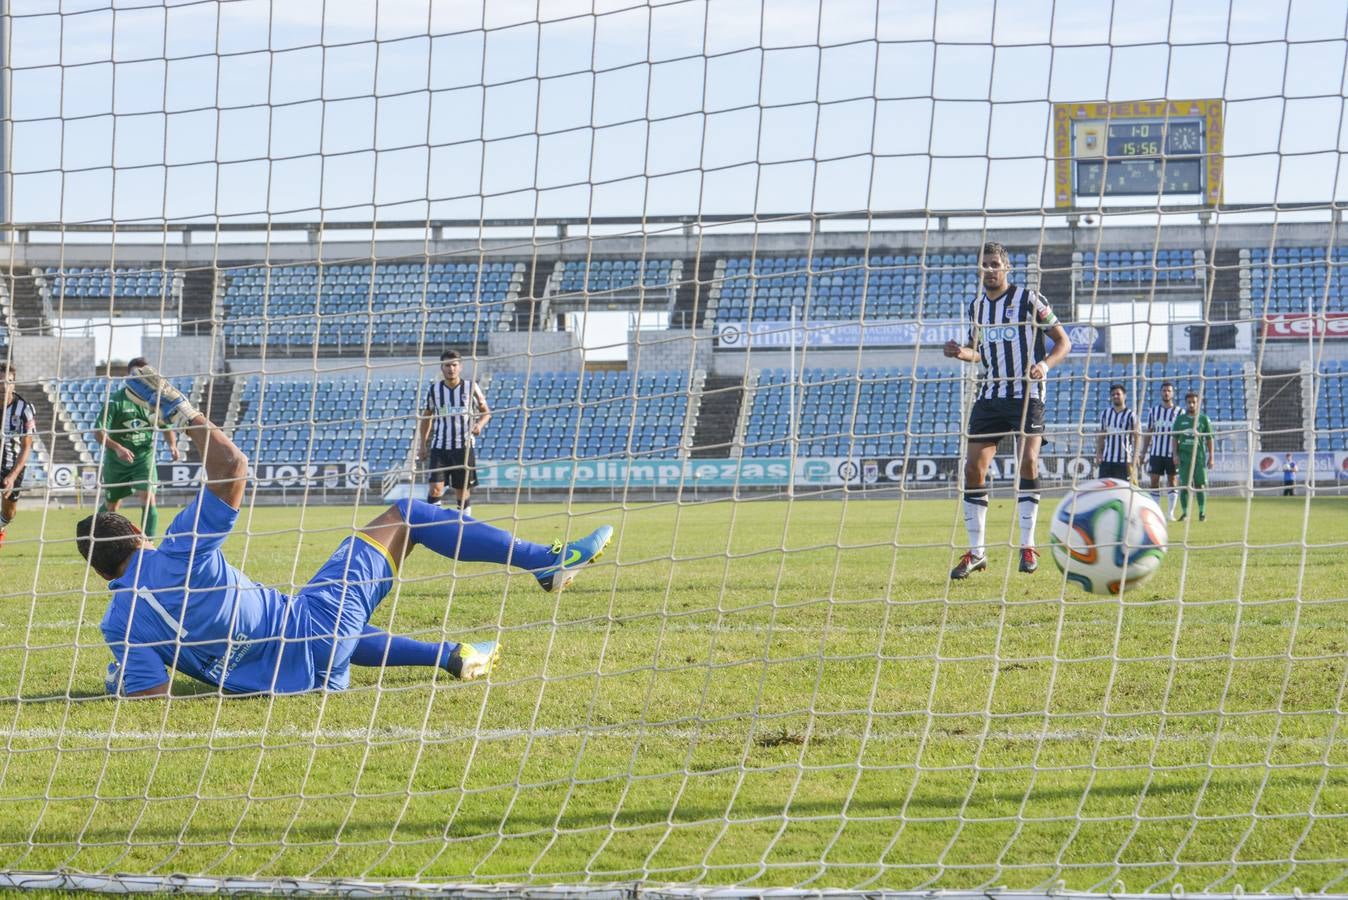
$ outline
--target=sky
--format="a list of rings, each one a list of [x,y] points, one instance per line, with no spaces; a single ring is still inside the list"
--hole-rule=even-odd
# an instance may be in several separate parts
[[[450,2],[419,0],[11,0],[12,214],[20,222],[82,222],[396,220],[732,214],[1051,207],[1051,102],[1217,97],[1226,100],[1227,203],[1343,201],[1344,85],[1348,12],[1341,0],[771,0],[567,0]]]

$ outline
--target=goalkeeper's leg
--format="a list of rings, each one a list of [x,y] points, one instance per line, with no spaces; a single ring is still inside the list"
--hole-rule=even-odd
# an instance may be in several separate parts
[[[469,680],[487,675],[499,656],[499,645],[494,641],[472,643],[440,642],[424,642],[408,637],[391,634],[367,623],[351,657],[351,664],[366,667],[439,667],[458,679]]]
[[[613,529],[604,525],[588,536],[564,545],[560,541],[548,546],[516,538],[504,530],[464,515],[458,510],[444,509],[423,501],[407,500],[393,505],[363,529],[361,534],[386,549],[394,566],[398,566],[414,546],[421,545],[444,557],[464,561],[506,564],[534,572],[544,590],[559,591],[571,581],[576,570],[599,556],[612,538]]]
[[[360,531],[385,547],[395,565],[399,565],[414,546],[421,545],[444,557],[469,562],[485,562],[507,564],[526,569],[540,569],[552,563],[554,555],[547,546],[513,538],[511,534],[497,527],[462,516],[457,510],[445,509],[424,501],[410,500],[392,505]]]

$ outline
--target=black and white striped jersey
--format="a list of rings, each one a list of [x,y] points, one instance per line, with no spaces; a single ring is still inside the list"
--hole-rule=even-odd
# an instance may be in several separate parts
[[[460,449],[470,444],[472,440],[471,429],[479,411],[474,408],[474,383],[463,378],[453,388],[441,378],[428,385],[422,411],[433,419],[428,448],[441,450]]]
[[[24,435],[36,434],[36,423],[34,409],[31,404],[15,393],[10,403],[4,410],[0,422],[0,471],[8,471],[15,465],[22,448],[22,439]]]
[[[982,367],[976,399],[1018,399],[1028,395],[1034,399],[1045,400],[1044,381],[1029,382],[1029,368],[1047,357],[1045,331],[1059,323],[1048,303],[1037,292],[1012,284],[999,298],[990,301],[984,291],[968,305],[969,336],[967,343],[978,350]]]
[[[1151,435],[1149,456],[1171,458],[1174,454],[1173,426],[1180,409],[1176,403],[1167,408],[1162,403],[1150,408],[1144,426],[1146,432]]]
[[[1116,409],[1111,405],[1101,414],[1100,425],[1101,432],[1104,436],[1104,442],[1101,458],[1102,462],[1131,464],[1135,457],[1134,437],[1137,420],[1135,412],[1127,407],[1121,410]]]

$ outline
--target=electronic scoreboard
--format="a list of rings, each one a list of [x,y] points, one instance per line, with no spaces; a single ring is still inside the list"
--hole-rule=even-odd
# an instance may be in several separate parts
[[[1171,195],[1199,196],[1206,205],[1221,203],[1223,110],[1220,99],[1169,101],[1143,101],[1116,103],[1064,103],[1054,104],[1055,206],[1062,209],[1077,206],[1077,198],[1138,197],[1162,198]]]

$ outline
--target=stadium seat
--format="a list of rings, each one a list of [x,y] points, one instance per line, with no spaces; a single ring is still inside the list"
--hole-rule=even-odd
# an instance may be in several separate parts
[[[417,344],[424,333],[443,343],[468,345],[483,339],[487,332],[503,329],[513,313],[512,296],[522,278],[523,263],[415,263],[338,265],[319,268],[312,266],[246,267],[227,271],[223,296],[225,340],[234,347],[255,347],[265,344],[295,347],[364,348],[368,344],[393,348]]]
[[[1270,254],[1269,248],[1257,247],[1248,249],[1251,304],[1255,316],[1267,313],[1348,312],[1345,288],[1348,284],[1348,251],[1336,247],[1331,257],[1323,247],[1293,247],[1275,246]]]

